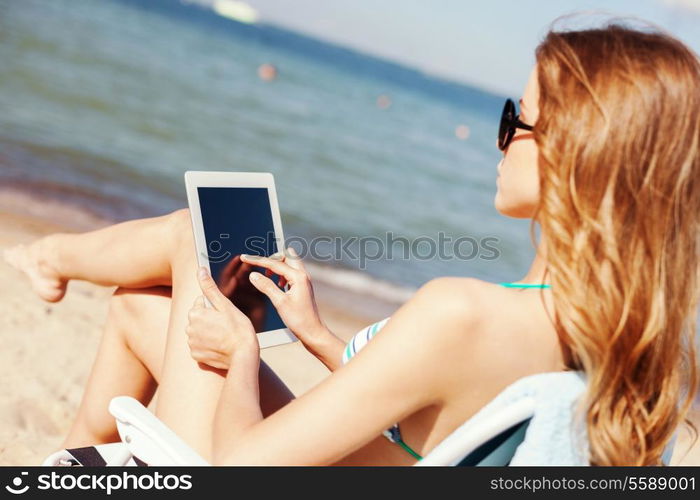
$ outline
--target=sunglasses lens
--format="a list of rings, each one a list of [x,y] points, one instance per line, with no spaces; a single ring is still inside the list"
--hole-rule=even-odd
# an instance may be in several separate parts
[[[511,99],[507,99],[505,104],[503,110],[499,127],[498,140],[498,146],[501,151],[506,149],[513,136],[515,131],[512,125],[515,115],[515,104]]]

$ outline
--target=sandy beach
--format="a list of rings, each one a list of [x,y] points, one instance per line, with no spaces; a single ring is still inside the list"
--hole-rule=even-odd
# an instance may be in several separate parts
[[[56,305],[42,302],[33,293],[23,275],[0,260],[0,278],[4,286],[0,288],[0,334],[4,348],[0,356],[0,378],[2,385],[0,396],[0,465],[36,465],[59,447],[68,430],[79,403],[99,341],[112,289],[81,282],[71,282],[66,297]],[[0,189],[0,251],[14,244],[28,242],[45,234],[58,231],[80,231],[98,227],[110,221],[52,199],[38,201],[28,191]],[[302,393],[327,376],[326,368],[296,343],[264,350],[262,356],[280,375],[296,394]],[[356,313],[363,308],[354,307],[350,312],[340,304],[349,299],[347,294],[321,287],[316,292],[322,315],[332,330],[346,339],[363,326],[382,317],[390,309],[387,305],[370,309],[365,316]],[[689,434],[684,431],[680,435],[673,464],[700,465],[700,445],[696,443],[689,453]],[[694,422],[700,427],[700,412],[694,412]],[[355,297],[360,303],[367,298]]]

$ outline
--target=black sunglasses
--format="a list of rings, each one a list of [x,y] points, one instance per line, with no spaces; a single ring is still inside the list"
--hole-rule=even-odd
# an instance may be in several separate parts
[[[518,114],[516,114],[516,107],[514,101],[510,99],[506,99],[501,118],[498,135],[498,147],[501,151],[505,151],[512,141],[517,128],[532,131],[533,127],[521,121]]]

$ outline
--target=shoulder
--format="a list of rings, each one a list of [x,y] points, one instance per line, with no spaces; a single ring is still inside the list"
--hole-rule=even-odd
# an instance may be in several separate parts
[[[393,354],[380,357],[383,363],[411,361],[412,370],[424,377],[430,374],[431,388],[443,397],[455,390],[462,394],[464,388],[474,383],[497,383],[504,387],[515,379],[530,374],[554,369],[557,365],[558,340],[545,324],[546,317],[537,311],[537,294],[516,292],[478,279],[445,277],[433,280],[421,287],[408,302],[395,313],[385,327],[386,333],[377,336],[373,343]]]
[[[421,287],[408,302],[393,315],[390,323],[401,323],[402,335],[414,335],[437,345],[458,343],[489,329],[492,304],[499,301],[494,296],[497,285],[471,278],[441,277],[430,281]]]
[[[442,318],[446,318],[463,323],[476,324],[488,318],[488,312],[494,301],[500,294],[501,290],[499,286],[473,278],[447,277],[441,277],[430,281],[421,287],[408,304],[412,307]]]
[[[494,364],[491,368],[508,366],[515,370],[522,369],[534,372],[558,369],[563,363],[558,335],[542,299],[540,291],[529,291],[511,290],[498,285],[471,278],[439,278],[425,284],[407,305],[413,310],[414,319],[423,314],[434,327],[431,331],[431,341],[439,345],[443,353],[453,349],[490,360]]]
[[[433,280],[422,286],[408,302],[394,314],[386,327],[387,334],[378,335],[376,340],[385,341],[385,349],[399,349],[402,357],[394,356],[402,361],[411,354],[411,367],[422,376],[430,375],[431,389],[438,398],[454,397],[456,391],[462,395],[465,388],[474,383],[484,384],[493,380],[500,380],[504,373],[522,374],[524,366],[522,353],[528,349],[528,344],[521,334],[522,318],[512,314],[517,297],[498,285],[471,278],[446,277]]]
[[[533,294],[528,298],[523,294],[517,294],[496,284],[472,278],[442,277],[431,281],[422,286],[405,306],[406,312],[409,316],[408,322],[415,322],[429,328],[431,340],[443,346],[464,346],[470,349],[501,350],[505,346],[513,347],[516,351],[531,346],[532,341],[537,341],[543,326],[540,323]]]

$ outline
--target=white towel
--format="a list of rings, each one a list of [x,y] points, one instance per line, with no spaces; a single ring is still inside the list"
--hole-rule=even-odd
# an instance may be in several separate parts
[[[571,371],[546,373],[526,377],[514,383],[491,402],[495,404],[500,397],[505,404],[509,399],[531,396],[535,402],[535,411],[526,432],[525,439],[517,449],[509,465],[589,465],[588,443],[585,424],[583,420],[584,415],[578,405],[579,400],[587,387],[584,373]]]
[[[578,425],[581,418],[576,411],[576,404],[586,387],[585,378],[581,373],[568,371],[536,374],[518,380],[506,388],[432,450],[418,465],[457,465],[463,458],[497,435],[529,419],[522,441],[517,447],[512,458],[504,456],[485,457],[481,464],[492,465],[511,458],[510,465],[588,465],[588,446],[584,425]],[[504,448],[497,455],[513,453]]]
[[[509,465],[589,465],[589,448],[584,416],[578,407],[578,403],[586,388],[586,378],[584,373],[571,371],[545,373],[526,377],[516,382],[500,394],[493,402],[500,397],[509,398],[517,398],[529,394],[535,399],[535,411],[522,444],[518,448]],[[677,431],[665,448],[661,458],[663,465],[670,465],[677,436]]]

